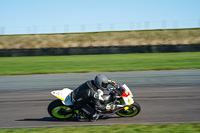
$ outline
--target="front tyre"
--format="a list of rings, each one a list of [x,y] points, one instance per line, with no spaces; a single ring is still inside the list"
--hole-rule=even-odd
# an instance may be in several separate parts
[[[49,104],[48,108],[48,112],[50,115],[51,116],[54,118],[58,119],[59,120],[65,120],[71,118],[73,115],[73,107],[71,106],[67,106],[63,104],[61,100],[58,99],[53,101]]]
[[[137,115],[137,113],[138,115],[141,109],[140,105],[136,102],[133,103],[133,104],[127,107],[126,107],[123,109],[115,113],[118,115],[122,117],[132,117]]]

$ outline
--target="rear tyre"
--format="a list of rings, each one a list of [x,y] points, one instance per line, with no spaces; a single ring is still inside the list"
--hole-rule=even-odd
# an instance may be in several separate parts
[[[48,109],[48,111],[49,115],[53,117],[54,118],[58,119],[59,120],[63,120],[70,119],[73,115],[74,109],[73,111],[73,106],[68,106],[64,105],[60,99],[58,99],[53,101],[49,104]]]
[[[140,105],[136,102],[135,101],[132,105],[128,106],[129,107],[125,109],[125,108],[115,113],[118,115],[122,117],[133,117],[137,115],[138,114],[140,114],[138,113],[142,110],[141,109]]]

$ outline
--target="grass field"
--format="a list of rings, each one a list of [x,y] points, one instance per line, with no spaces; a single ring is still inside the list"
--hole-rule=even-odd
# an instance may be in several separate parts
[[[10,129],[0,129],[0,133],[94,133],[92,132],[99,133],[126,133],[124,132],[131,133],[199,133],[200,131],[200,123],[195,123],[191,124],[151,124],[135,125],[137,124],[129,125],[122,125],[104,126],[87,126],[81,127],[83,126],[75,127],[63,127],[45,128],[28,128]]]
[[[45,34],[23,35],[0,35],[0,49],[19,49],[42,48],[55,48],[78,47],[86,47],[91,46],[89,47],[98,46],[124,46],[139,45],[149,45],[172,44],[200,44],[200,28],[195,28],[197,29],[174,29],[156,30],[152,30],[130,31],[117,31],[101,32],[79,33],[74,33],[52,34]]]
[[[37,74],[58,73],[69,73],[76,72],[74,73],[87,72],[92,72],[115,71],[127,71],[150,70],[163,70],[186,69],[200,69],[200,52],[184,52],[182,53],[153,53],[131,54],[118,54],[96,55],[84,55],[62,56],[46,56],[24,57],[0,57],[0,75],[7,75],[30,74]]]

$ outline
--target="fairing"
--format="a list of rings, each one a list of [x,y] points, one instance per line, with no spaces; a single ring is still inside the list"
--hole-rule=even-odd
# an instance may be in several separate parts
[[[52,91],[51,94],[61,100],[62,100],[63,104],[68,105],[73,105],[71,101],[71,92],[73,91],[67,88],[62,89],[64,90],[60,90]]]

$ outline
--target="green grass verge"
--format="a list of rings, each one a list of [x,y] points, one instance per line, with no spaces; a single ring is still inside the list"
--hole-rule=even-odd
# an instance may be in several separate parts
[[[133,133],[131,132],[136,133],[199,133],[200,131],[200,123],[195,123],[191,124],[187,123],[189,124],[148,124],[138,125],[134,124],[130,125],[122,125],[104,126],[88,126],[70,127],[63,127],[45,128],[28,128],[10,129],[0,129],[0,133],[94,133],[92,132],[99,133],[126,133],[124,132]]]
[[[46,56],[24,57],[0,57],[0,75],[7,75],[30,74],[37,74],[58,73],[69,73],[76,72],[74,73],[87,72],[92,72],[115,71],[127,71],[150,70],[164,70],[187,69],[200,69],[200,52],[184,52],[182,53],[152,53],[130,54],[119,54],[97,55],[84,55],[62,56]]]

